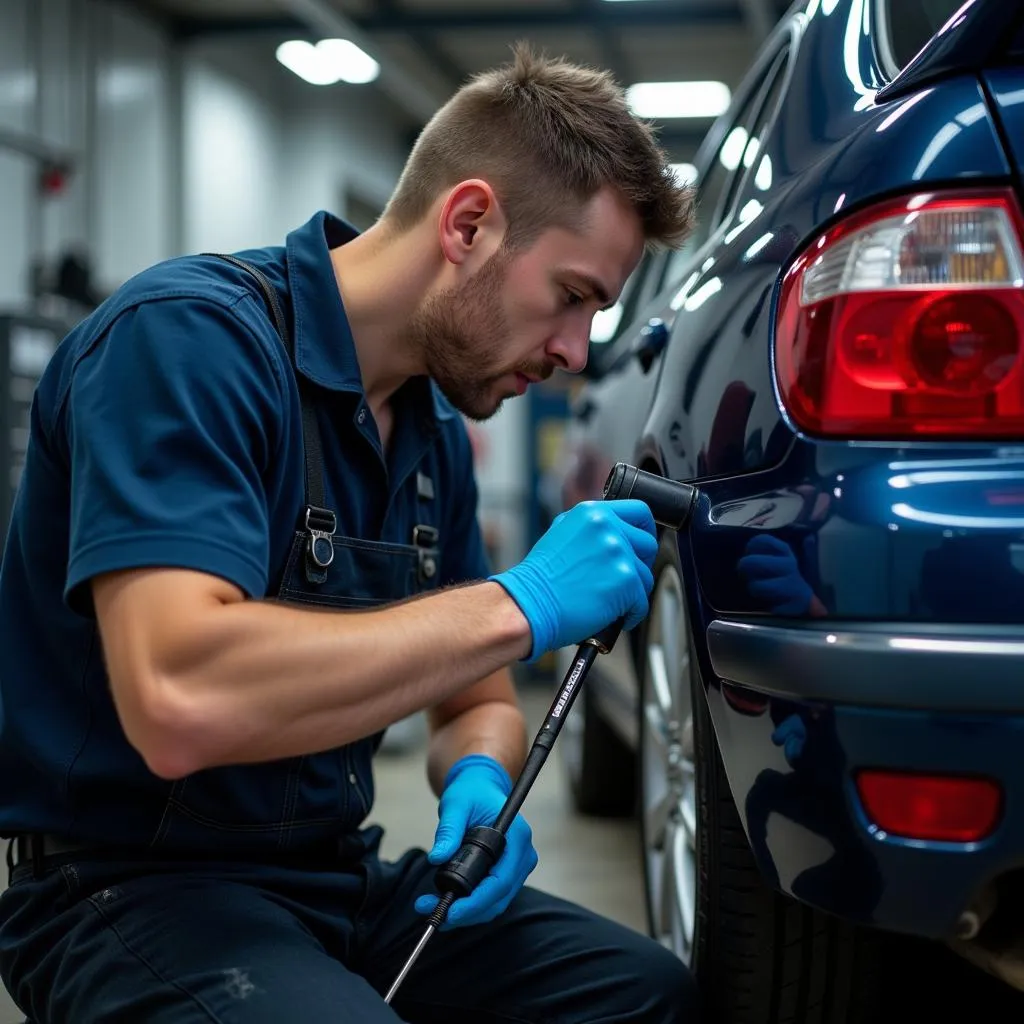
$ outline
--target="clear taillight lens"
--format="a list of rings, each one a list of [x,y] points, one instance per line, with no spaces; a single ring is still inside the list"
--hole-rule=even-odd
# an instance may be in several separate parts
[[[894,438],[929,437],[1024,437],[1024,262],[1020,211],[1011,191],[915,196],[858,213],[814,241],[788,272],[783,284],[776,335],[776,373],[783,403],[796,424],[808,433],[826,436]]]

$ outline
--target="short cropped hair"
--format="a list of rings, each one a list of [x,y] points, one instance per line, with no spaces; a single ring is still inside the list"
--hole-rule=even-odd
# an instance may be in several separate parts
[[[515,45],[511,64],[472,77],[429,121],[416,141],[384,216],[394,229],[404,231],[419,223],[442,192],[469,178],[483,178],[494,190],[509,224],[505,248],[525,247],[546,228],[578,223],[583,206],[603,187],[615,188],[637,211],[647,245],[679,248],[694,227],[694,190],[676,178],[650,126],[631,113],[624,93],[609,72],[538,55],[523,43]]]

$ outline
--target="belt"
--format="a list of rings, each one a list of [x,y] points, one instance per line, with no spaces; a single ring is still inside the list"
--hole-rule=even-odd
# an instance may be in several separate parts
[[[11,861],[14,866],[28,862],[39,863],[46,857],[62,856],[90,849],[95,850],[95,845],[77,842],[46,834],[17,835],[11,846]]]
[[[30,862],[38,869],[42,866],[44,859],[85,853],[102,858],[119,857],[129,860],[145,857],[163,859],[221,859],[225,855],[215,850],[164,851],[143,848],[80,842],[48,834],[21,834],[14,837],[9,850],[8,859],[10,868]],[[357,833],[325,841],[313,847],[287,852],[268,854],[264,851],[254,851],[250,858],[236,853],[228,854],[226,859],[239,862],[250,861],[273,864],[289,864],[319,862],[325,867],[358,861],[369,851]]]

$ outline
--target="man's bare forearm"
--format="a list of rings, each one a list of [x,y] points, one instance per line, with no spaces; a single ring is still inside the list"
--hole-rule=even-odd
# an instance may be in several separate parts
[[[435,795],[441,795],[444,780],[452,765],[469,754],[485,754],[497,760],[509,773],[514,780],[523,766],[527,750],[527,739],[525,719],[521,711],[515,705],[502,701],[490,701],[470,708],[448,722],[433,734],[428,751],[428,778]]]
[[[528,623],[506,592],[496,583],[480,583],[373,611],[335,612],[292,607],[272,602],[233,601],[212,606],[202,615],[192,611],[163,615],[147,640],[149,669],[145,685],[117,686],[117,670],[110,674],[126,731],[157,773],[173,777],[216,765],[274,760],[334,748],[374,733],[412,713],[435,705],[528,653],[531,641]],[[108,660],[125,675],[148,661],[131,650],[141,639],[128,629],[104,637]]]

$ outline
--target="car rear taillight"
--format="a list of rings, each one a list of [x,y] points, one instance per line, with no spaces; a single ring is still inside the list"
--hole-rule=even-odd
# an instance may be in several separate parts
[[[981,841],[993,832],[1001,815],[1002,793],[998,784],[990,779],[927,775],[877,770],[862,770],[856,775],[856,787],[868,818],[876,827],[893,836],[919,840],[964,843]]]
[[[775,366],[781,400],[797,427],[812,435],[857,438],[999,438],[1024,436],[1024,223],[1012,191],[998,190],[973,193],[926,194],[891,202],[857,213],[817,238],[788,271],[782,285],[776,333]]]

